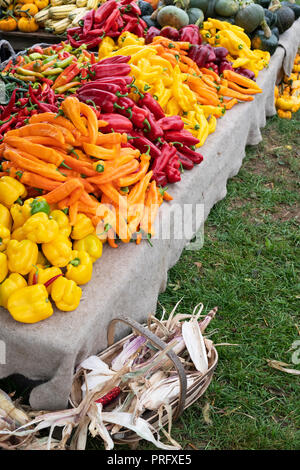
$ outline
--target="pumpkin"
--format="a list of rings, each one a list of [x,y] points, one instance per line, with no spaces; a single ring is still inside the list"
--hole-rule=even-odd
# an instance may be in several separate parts
[[[14,31],[17,27],[17,22],[13,17],[9,16],[0,20],[0,30],[3,31]]]
[[[40,10],[47,7],[49,3],[49,0],[34,0],[34,4],[37,6],[38,10]]]
[[[252,38],[251,43],[251,45],[253,49],[259,49],[264,51],[268,51],[271,55],[273,55],[278,45],[278,39],[276,35],[272,33],[270,37],[268,39],[265,35],[263,30],[258,30]]]
[[[25,17],[21,17],[18,21],[18,29],[23,32],[34,32],[38,30],[39,29],[39,25],[38,24],[35,20],[34,18]]]
[[[142,16],[142,18],[145,22],[146,23],[148,28],[153,27],[159,28],[160,27],[156,20],[153,20],[151,16],[152,15],[145,15],[147,16]]]
[[[20,15],[26,17],[34,16],[37,12],[38,14],[38,8],[35,4],[31,3],[27,3],[29,4],[24,4],[19,11]]]
[[[161,27],[166,26],[171,26],[179,29],[189,24],[189,18],[186,12],[177,7],[171,5],[163,7],[159,12],[158,11],[157,20]]]
[[[281,34],[291,27],[295,20],[295,14],[293,10],[288,7],[284,6],[283,6],[276,10],[277,19],[277,23],[276,26],[278,27],[279,31],[280,35]]]
[[[203,11],[197,8],[191,8],[187,10],[187,12],[189,19],[189,24],[194,24],[198,25],[198,26],[202,24],[204,19],[204,16]]]
[[[9,7],[13,2],[13,0],[0,0],[0,7],[3,9],[5,9]]]
[[[235,0],[217,0],[216,4],[215,5],[215,13],[220,16],[229,17],[233,16],[238,12],[239,8],[239,3]]]

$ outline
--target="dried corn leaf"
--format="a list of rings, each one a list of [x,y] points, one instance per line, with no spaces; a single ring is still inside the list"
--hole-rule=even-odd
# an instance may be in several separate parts
[[[300,370],[299,370],[287,368],[285,367],[290,365],[289,364],[279,361],[275,360],[271,360],[267,359],[267,362],[269,366],[273,368],[289,374],[296,375],[300,375]]]
[[[185,344],[191,358],[194,364],[195,368],[203,374],[207,372],[208,368],[208,362],[206,350],[203,337],[197,320],[191,320],[191,321],[183,323],[182,328],[182,333]]]

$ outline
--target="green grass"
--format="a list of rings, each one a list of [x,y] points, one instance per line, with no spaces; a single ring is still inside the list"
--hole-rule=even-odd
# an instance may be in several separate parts
[[[275,359],[291,363],[291,345],[299,336],[299,292],[300,288],[299,269],[299,233],[300,199],[299,191],[300,161],[299,144],[300,112],[292,121],[281,120],[276,117],[271,118],[263,132],[264,141],[257,146],[247,148],[247,155],[239,174],[228,183],[228,196],[213,208],[205,224],[205,243],[201,251],[184,251],[178,263],[170,270],[167,290],[160,297],[160,302],[169,310],[183,296],[180,312],[190,312],[195,305],[202,300],[207,311],[216,305],[220,308],[210,329],[217,329],[213,336],[215,342],[239,343],[238,347],[219,347],[219,364],[210,388],[202,398],[185,412],[173,429],[173,436],[186,449],[192,448],[189,443],[199,449],[300,449],[300,421],[299,378],[270,368],[265,359]],[[210,402],[210,414],[213,425],[206,425],[201,412],[205,402]],[[174,291],[174,285],[181,287]]]

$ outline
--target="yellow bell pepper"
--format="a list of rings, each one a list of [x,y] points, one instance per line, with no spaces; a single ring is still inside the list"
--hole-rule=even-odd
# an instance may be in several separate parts
[[[80,302],[82,291],[80,287],[72,280],[66,279],[65,277],[61,276],[53,282],[52,290],[51,292],[51,296],[57,307],[59,309],[63,311],[70,311],[75,310],[78,306]]]
[[[117,42],[118,42],[119,49],[127,46],[136,45],[144,45],[145,43],[145,39],[143,38],[141,38],[132,33],[128,31],[124,31],[119,37]]]
[[[44,285],[40,284],[38,284],[31,286],[27,286],[17,290],[8,297],[7,308],[14,319],[19,322],[26,323],[36,323],[50,317],[53,313],[53,307],[48,297],[48,293]]]
[[[74,281],[80,285],[85,284],[89,282],[92,276],[93,267],[92,265],[92,261],[89,255],[86,251],[81,251],[73,250],[72,259],[69,263],[67,267],[66,278]]]
[[[49,265],[49,262],[48,261],[40,250],[38,252],[37,265],[40,265],[44,267],[44,266]]]
[[[8,269],[12,272],[16,272],[25,275],[29,273],[32,268],[32,266],[36,264],[38,255],[38,249],[37,244],[29,240],[24,240],[20,241],[14,240],[10,240],[7,246]]]
[[[72,258],[72,244],[70,240],[63,235],[59,234],[54,240],[48,243],[42,244],[42,251],[48,261],[54,266],[61,267],[65,267],[69,262]]]
[[[0,252],[0,282],[2,282],[6,277],[8,273],[8,264],[7,257],[5,253]]]
[[[80,251],[84,251],[88,253],[93,263],[102,256],[102,244],[98,237],[96,235],[90,234],[83,238],[83,239],[75,241],[73,245],[74,250]]]
[[[12,224],[12,220],[11,215],[9,209],[2,204],[0,204],[0,224],[4,225],[6,227],[10,230],[11,230]]]
[[[8,228],[1,224],[0,225],[0,252],[5,251],[8,243],[10,239],[10,232]]]
[[[77,216],[76,222],[74,226],[73,227],[71,234],[71,238],[77,240],[81,239],[94,232],[94,227],[91,221],[91,219],[84,214],[80,212]]]
[[[11,239],[14,240],[22,241],[23,240],[26,238],[25,234],[23,230],[23,227],[21,226],[13,231],[11,235]]]
[[[11,294],[20,289],[27,286],[27,283],[25,279],[18,273],[11,273],[0,285],[0,305],[4,307],[5,308],[7,308],[8,297],[9,298]]]
[[[2,176],[0,179],[0,201],[4,206],[9,207],[20,197],[26,194],[25,186],[17,180],[11,177],[7,176]]]
[[[54,219],[50,219],[46,213],[42,212],[38,212],[30,217],[29,218],[22,227],[25,234],[26,238],[38,244],[49,243],[56,238],[59,233],[59,227],[57,223]]]
[[[116,47],[114,40],[108,36],[104,37],[99,46],[98,53],[98,60],[100,60],[108,56]]]
[[[49,281],[57,276],[62,275],[62,272],[60,268],[52,266],[53,267],[45,267],[41,265],[37,264],[30,272],[28,278],[28,285],[41,284],[45,285]],[[53,282],[48,285],[44,286],[46,287],[49,294],[51,293],[52,287],[54,280],[53,281]]]
[[[57,223],[59,227],[59,233],[67,237],[70,235],[72,228],[69,222],[69,218],[68,217],[63,211],[59,210],[52,210],[54,211],[50,212],[50,217],[52,217]]]
[[[31,209],[30,204],[33,200],[33,198],[29,198],[31,199],[26,200],[23,205],[21,205],[17,203],[12,205],[10,209],[11,214],[13,221],[13,230],[14,230],[22,226],[31,215]]]

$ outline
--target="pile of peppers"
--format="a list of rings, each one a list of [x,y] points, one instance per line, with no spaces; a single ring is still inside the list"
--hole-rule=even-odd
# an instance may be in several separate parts
[[[94,106],[98,114],[98,118],[109,123],[107,127],[101,128],[102,132],[126,132],[129,136],[131,146],[144,153],[148,151],[152,159],[153,178],[158,185],[164,186],[168,183],[175,183],[181,180],[181,168],[189,170],[193,168],[194,164],[199,164],[203,159],[202,155],[194,150],[194,146],[199,143],[198,139],[184,129],[184,123],[179,115],[166,117],[160,105],[150,93],[141,93],[135,85],[133,77],[129,76],[132,68],[127,64],[131,56],[113,56],[91,66],[92,80],[81,87],[77,92],[78,99]],[[137,102],[127,95],[132,89],[138,96]]]
[[[68,39],[72,47],[77,48],[84,44],[90,49],[97,47],[105,36],[107,37],[116,38],[124,31],[128,31],[133,33],[140,37],[144,36],[147,25],[140,17],[141,11],[137,4],[134,0],[122,0],[118,2],[115,0],[109,0],[104,3],[96,10],[90,10],[87,14],[82,22],[82,26],[68,29]]]

